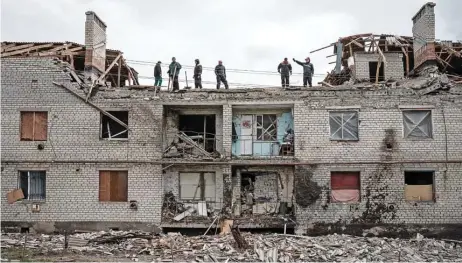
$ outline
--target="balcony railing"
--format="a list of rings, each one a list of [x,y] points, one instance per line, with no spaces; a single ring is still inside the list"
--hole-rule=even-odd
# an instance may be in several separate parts
[[[233,156],[242,158],[249,157],[277,157],[294,156],[294,135],[275,136],[270,138],[263,138],[263,140],[255,135],[241,135],[237,136],[232,136],[232,152]]]

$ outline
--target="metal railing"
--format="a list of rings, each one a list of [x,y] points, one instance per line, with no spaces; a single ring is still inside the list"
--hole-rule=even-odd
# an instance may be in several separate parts
[[[237,135],[232,137],[232,152],[233,156],[238,157],[275,157],[294,156],[294,135],[274,136],[265,136],[265,138],[259,138],[255,135]]]

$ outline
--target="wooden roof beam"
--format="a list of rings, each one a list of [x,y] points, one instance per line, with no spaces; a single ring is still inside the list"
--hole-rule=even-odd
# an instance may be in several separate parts
[[[51,42],[50,44],[46,44],[35,46],[29,47],[24,49],[18,50],[11,52],[1,54],[2,59],[4,57],[6,57],[21,54],[30,52],[31,51],[39,49],[53,46],[53,44]],[[32,45],[34,45],[33,43]]]
[[[1,52],[11,52],[17,50],[31,47],[35,45],[36,44],[30,43],[32,44],[27,44],[16,46],[14,46],[7,48]]]

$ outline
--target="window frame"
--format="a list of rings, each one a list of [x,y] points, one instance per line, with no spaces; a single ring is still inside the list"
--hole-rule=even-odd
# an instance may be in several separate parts
[[[22,189],[25,197],[23,200],[34,202],[44,202],[46,201],[47,193],[47,174],[46,176],[47,171],[39,169],[40,170],[28,170],[22,169],[24,170],[18,170],[18,174],[17,187],[18,189]],[[42,173],[44,182],[43,187],[43,194],[44,194],[42,199],[31,199],[30,197],[31,181],[30,177],[31,177],[30,173],[32,172],[38,172]],[[24,193],[24,191],[21,186],[21,174],[23,173],[27,173],[27,189],[28,189],[27,193]]]
[[[103,118],[106,117],[110,120],[113,121],[113,120],[102,113],[100,113],[100,131],[99,136],[100,140],[115,141],[125,141],[129,140],[129,131],[128,127],[124,132],[119,132],[119,134],[121,134],[125,132],[127,135],[127,137],[125,138],[113,138],[109,137],[107,138],[103,137]],[[129,126],[130,112],[129,110],[123,109],[118,109],[116,110],[106,110],[109,114],[113,115],[112,112],[127,112],[127,126]]]
[[[101,202],[112,203],[123,203],[128,202],[129,198],[128,199],[129,179],[129,171],[127,170],[122,169],[118,170],[110,169],[102,169],[98,171],[98,200],[101,204]],[[101,190],[102,180],[102,173],[106,173],[104,172],[109,172],[109,176],[112,177],[112,173],[117,172],[117,173],[124,172],[126,177],[125,181],[126,183],[124,191],[125,191],[125,199],[123,200],[111,200],[111,194],[112,196],[111,189],[112,189],[111,180],[109,180],[109,189],[105,191],[108,191],[109,191],[109,199],[107,200],[101,200],[101,192],[105,192]]]
[[[35,141],[40,142],[44,142],[48,141],[48,136],[49,132],[48,129],[49,127],[48,122],[48,118],[49,112],[46,110],[20,110],[19,115],[20,113],[19,124],[19,137],[20,141],[27,141],[31,142]],[[43,140],[41,140],[35,139],[35,119],[36,113],[45,113],[46,121],[46,132],[45,137],[47,137]],[[24,130],[23,125],[23,114],[25,114],[26,113],[33,113],[32,133],[32,137],[33,137],[31,140],[27,139],[23,139],[22,135]]]
[[[360,204],[362,199],[361,196],[361,173],[363,173],[359,170],[350,170],[346,169],[344,170],[331,170],[330,172],[329,181],[330,193],[328,199],[329,197],[329,202],[333,203],[334,204],[345,204],[349,205]],[[332,184],[332,180],[333,176],[336,172],[337,174],[344,173],[356,173],[358,177],[357,179],[358,183],[358,188],[356,189],[347,188],[337,189],[333,189]],[[337,190],[348,190],[346,189],[357,190],[359,191],[359,200],[354,202],[347,202],[337,201],[333,200],[332,195],[332,191]]]
[[[436,203],[436,173],[437,171],[433,169],[404,169],[403,171],[402,169],[403,175],[403,198],[405,202],[410,203],[416,203],[414,202],[421,203]],[[432,177],[431,175],[432,181],[432,200],[408,200],[406,197],[406,173],[417,173],[420,172],[425,172],[432,173]]]
[[[419,109],[421,108],[416,108],[414,109],[403,109],[401,110],[402,114],[401,113],[402,119],[402,125],[403,139],[408,140],[433,140],[434,138],[434,129],[433,110],[428,108]],[[406,112],[428,112],[430,113],[431,131],[431,135],[428,137],[417,137],[413,136],[409,137],[409,135],[419,126],[417,125],[413,128],[411,132],[409,132],[406,137],[405,118],[406,120],[405,115]],[[423,121],[426,117],[420,121],[419,124]]]
[[[353,142],[358,141],[360,140],[359,131],[359,112],[358,110],[350,109],[346,110],[333,110],[328,112],[329,137],[330,141],[349,141]],[[350,114],[353,113],[355,117],[356,115],[357,138],[349,139],[344,138],[343,133],[344,128],[343,119],[344,114]],[[342,123],[340,129],[342,129],[342,138],[333,138],[332,135],[336,133],[332,133],[331,118],[331,114],[342,114]]]
[[[254,114],[254,120],[255,126],[254,124],[255,136],[255,142],[277,142],[278,140],[277,136],[278,124],[278,114]],[[264,126],[264,122],[265,116],[274,116],[275,119],[271,123],[269,127],[265,129]],[[271,136],[273,140],[265,140],[265,131],[267,134],[268,129],[274,124],[275,128],[274,129],[275,133],[274,135],[268,134],[268,136]],[[258,132],[258,131],[261,130],[262,132],[261,137],[263,138],[259,139]],[[258,123],[258,118],[261,117],[261,127]]]
[[[212,199],[213,200],[208,200],[205,193],[206,191],[207,185],[205,179],[205,174],[213,174],[213,176],[215,184],[211,185],[216,189],[217,181],[216,182],[217,176],[217,175],[216,171],[179,171],[178,174],[178,195],[180,200],[187,201],[199,202],[200,201],[211,201],[215,202],[217,197],[216,190]],[[204,182],[204,196],[201,196],[202,190],[199,189],[199,194],[198,192],[199,197],[197,197],[194,199],[187,198],[183,198],[181,194],[182,190],[181,191],[182,186],[181,179],[181,174],[199,174],[199,180],[201,180],[201,176],[203,178]]]

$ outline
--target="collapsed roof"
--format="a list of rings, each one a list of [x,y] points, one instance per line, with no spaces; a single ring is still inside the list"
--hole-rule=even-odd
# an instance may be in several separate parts
[[[324,47],[311,51],[313,53],[333,46],[333,54],[325,57],[336,57],[336,61],[328,63],[331,64],[336,64],[334,69],[327,75],[323,82],[332,85],[340,85],[349,80],[352,75],[348,63],[348,59],[358,52],[376,53],[381,61],[386,61],[384,53],[389,52],[398,52],[403,54],[403,65],[406,77],[414,75],[414,57],[413,42],[419,40],[409,36],[401,36],[395,35],[366,33],[342,37],[336,42]],[[439,71],[446,74],[457,81],[462,80],[462,42],[442,41],[435,41],[436,62],[437,62]]]
[[[77,74],[80,78],[84,78],[86,47],[84,45],[73,42],[1,42],[1,58],[20,57],[56,57],[63,61],[68,62],[70,66]],[[112,87],[124,87],[127,80],[132,80],[134,84],[138,84],[138,72],[126,63],[122,52],[118,50],[106,49],[106,70],[114,63],[115,66],[111,67],[106,76],[106,80]]]

